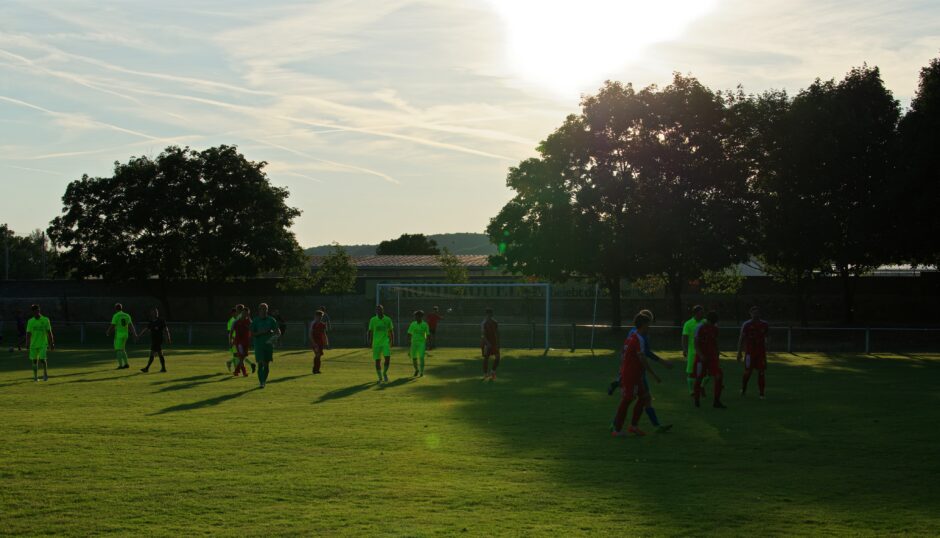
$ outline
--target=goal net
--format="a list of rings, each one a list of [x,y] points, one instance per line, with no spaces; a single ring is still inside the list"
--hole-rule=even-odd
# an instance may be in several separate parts
[[[437,307],[441,319],[437,326],[434,345],[449,347],[474,347],[480,344],[480,327],[488,307],[494,310],[494,319],[499,323],[501,347],[513,348],[550,349],[551,289],[548,283],[438,284],[398,283],[377,283],[375,302],[384,306],[385,311],[395,321],[396,341],[405,346],[407,327],[414,318],[413,313],[418,310],[424,311],[426,316]]]

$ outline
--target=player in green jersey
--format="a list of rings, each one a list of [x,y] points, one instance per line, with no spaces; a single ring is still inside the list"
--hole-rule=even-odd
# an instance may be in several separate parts
[[[231,372],[233,367],[239,364],[242,360],[251,367],[251,373],[255,373],[256,369],[256,364],[250,360],[246,355],[243,359],[239,357],[234,341],[234,325],[242,316],[246,306],[238,303],[230,312],[230,318],[227,323],[227,331],[231,357],[226,363],[227,370]]]
[[[259,315],[251,321],[250,328],[252,339],[252,344],[257,362],[257,370],[260,388],[265,388],[270,371],[270,364],[273,360],[273,342],[280,334],[277,321],[272,317],[268,315],[269,308],[266,303],[260,303],[258,311]]]
[[[424,312],[419,310],[414,313],[414,319],[409,326],[407,333],[409,341],[410,353],[414,368],[414,376],[423,377],[425,364],[426,352],[426,347],[430,332],[430,328],[427,322],[424,321]]]
[[[118,303],[114,305],[115,313],[112,318],[111,323],[105,334],[109,336],[113,334],[114,338],[114,348],[118,363],[118,369],[124,369],[129,368],[128,357],[126,350],[126,344],[130,334],[133,334],[135,341],[138,336],[130,315],[123,311],[123,305]]]
[[[691,377],[695,358],[695,335],[698,328],[704,321],[704,308],[700,305],[695,305],[692,310],[693,316],[685,322],[682,329],[681,344],[681,349],[686,350],[687,364],[686,370],[688,387],[691,395],[694,394],[694,378]]]
[[[43,381],[48,381],[47,351],[50,349],[54,350],[54,337],[49,319],[41,314],[39,305],[35,304],[30,307],[32,315],[27,322],[26,327],[26,346],[29,358],[32,362],[32,366],[34,377],[34,382],[38,382],[38,369],[39,363],[42,363],[43,369]]]
[[[372,352],[378,383],[388,382],[388,372],[390,365],[391,346],[393,341],[393,323],[391,319],[384,314],[384,309],[382,305],[377,305],[375,311],[377,314],[370,319],[368,327],[368,339]],[[381,360],[384,355],[384,370],[382,367]]]

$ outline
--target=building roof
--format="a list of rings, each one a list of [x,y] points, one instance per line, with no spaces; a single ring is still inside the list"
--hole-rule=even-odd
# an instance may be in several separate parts
[[[352,256],[353,265],[359,268],[440,268],[440,263],[436,255],[374,255],[370,256]],[[484,255],[454,255],[465,267],[482,269],[489,267],[488,256]],[[311,256],[311,265],[316,268],[320,265],[324,256]]]

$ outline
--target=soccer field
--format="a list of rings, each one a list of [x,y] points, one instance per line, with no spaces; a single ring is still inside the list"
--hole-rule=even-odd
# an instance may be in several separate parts
[[[935,534],[939,532],[940,356],[773,355],[766,400],[738,396],[741,366],[725,358],[727,410],[691,407],[677,354],[669,355],[673,370],[658,369],[665,381],[652,390],[660,418],[675,425],[673,432],[637,438],[610,438],[607,428],[618,401],[604,390],[618,366],[614,354],[506,351],[496,383],[483,383],[476,349],[434,350],[424,378],[415,379],[404,351],[395,350],[388,386],[376,387],[372,363],[365,349],[329,350],[320,376],[310,375],[310,353],[298,350],[277,351],[268,386],[259,391],[256,378],[233,378],[225,372],[223,351],[170,349],[167,373],[140,373],[142,351],[132,352],[131,370],[116,370],[111,351],[61,350],[50,354],[51,380],[35,384],[23,354],[4,354],[0,371],[0,484],[1,535],[18,535],[321,535],[412,536],[733,535],[737,536]]]

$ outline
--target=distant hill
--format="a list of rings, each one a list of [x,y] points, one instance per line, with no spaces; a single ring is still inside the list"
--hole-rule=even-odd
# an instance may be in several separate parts
[[[481,255],[489,255],[497,253],[496,247],[489,242],[488,235],[477,233],[453,233],[449,234],[435,234],[427,236],[437,242],[440,249],[446,247],[454,254]],[[377,245],[362,245],[343,245],[351,256],[361,256],[374,255]],[[331,245],[323,245],[305,249],[307,255],[324,255],[330,252]]]

